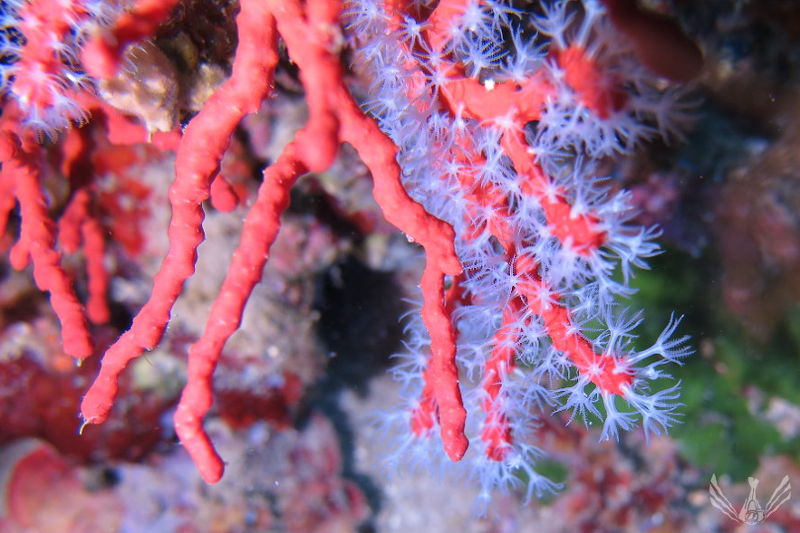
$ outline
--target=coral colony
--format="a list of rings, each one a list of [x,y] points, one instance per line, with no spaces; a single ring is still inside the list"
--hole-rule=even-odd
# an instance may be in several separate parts
[[[407,321],[406,350],[393,374],[404,385],[403,404],[385,423],[404,424],[399,456],[415,461],[452,462],[477,480],[486,498],[493,487],[510,487],[526,479],[528,497],[555,487],[536,471],[535,426],[542,411],[568,412],[570,419],[602,420],[602,439],[611,439],[641,423],[646,434],[661,434],[678,420],[679,390],[666,369],[691,353],[684,338],[674,336],[680,320],[671,319],[652,347],[637,350],[632,343],[642,315],[623,308],[633,271],[659,252],[656,229],[635,226],[627,192],[615,189],[599,168],[601,162],[630,152],[647,139],[677,136],[687,118],[681,90],[643,65],[635,41],[612,22],[622,2],[592,0],[535,2],[525,10],[505,0],[241,0],[236,25],[239,37],[230,75],[183,128],[162,132],[156,122],[129,118],[98,96],[97,86],[117,73],[127,46],[149,40],[178,1],[142,0],[130,5],[84,0],[4,0],[1,33],[3,112],[0,122],[0,227],[18,209],[19,235],[8,256],[15,269],[32,265],[36,285],[47,293],[61,324],[63,350],[81,361],[93,351],[87,322],[106,322],[109,275],[104,266],[106,231],[95,216],[96,187],[70,174],[68,202],[54,221],[45,187],[54,164],[45,160],[45,143],[59,147],[63,169],[83,150],[80,122],[104,120],[110,144],[146,143],[176,153],[175,176],[170,189],[169,251],[153,281],[152,292],[126,332],[103,354],[100,372],[86,393],[80,410],[86,424],[102,424],[114,404],[120,376],[131,361],[157,346],[169,323],[171,308],[194,269],[207,199],[220,210],[234,208],[237,198],[220,170],[221,160],[241,119],[270,98],[282,49],[298,69],[308,107],[308,121],[267,168],[204,330],[188,351],[188,378],[173,420],[177,434],[206,482],[218,481],[224,466],[202,424],[212,404],[212,375],[226,341],[238,328],[246,302],[266,263],[293,185],[306,173],[327,170],[343,142],[352,146],[372,175],[374,196],[386,219],[425,251],[420,305]],[[82,248],[89,280],[86,303],[79,301],[61,256]]]

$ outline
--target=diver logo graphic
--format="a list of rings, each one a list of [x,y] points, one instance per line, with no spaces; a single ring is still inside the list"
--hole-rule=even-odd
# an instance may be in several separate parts
[[[750,488],[749,496],[737,514],[737,511],[723,493],[714,473],[709,488],[709,492],[712,505],[734,521],[749,525],[761,524],[784,503],[791,498],[791,488],[788,475],[784,477],[772,494],[763,508],[756,497],[756,489],[760,480],[749,476],[748,481]]]

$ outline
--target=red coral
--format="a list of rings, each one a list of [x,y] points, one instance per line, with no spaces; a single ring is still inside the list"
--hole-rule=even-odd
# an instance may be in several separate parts
[[[180,132],[152,133],[77,87],[55,91],[94,115],[92,127],[70,135],[55,148],[70,186],[59,221],[62,246],[68,253],[82,247],[87,265],[89,318],[100,323],[110,315],[103,302],[109,278],[103,263],[103,226],[116,229],[128,252],[137,253],[144,238],[136,220],[123,229],[112,208],[123,204],[113,187],[99,188],[98,180],[82,178],[81,170],[95,171],[119,164],[112,159],[121,152],[128,165],[131,152],[111,146],[141,143],[176,152],[175,177],[170,188],[169,250],[153,280],[152,291],[127,331],[104,352],[98,374],[80,405],[86,424],[106,421],[120,391],[120,376],[131,361],[159,345],[186,280],[194,274],[208,199],[219,210],[231,210],[242,195],[220,172],[239,123],[273,94],[276,70],[283,48],[296,69],[308,103],[308,120],[265,170],[244,222],[241,237],[200,338],[188,348],[188,379],[175,414],[175,431],[206,481],[217,482],[224,466],[202,424],[212,404],[212,377],[226,342],[240,326],[245,305],[261,276],[295,183],[303,174],[328,170],[342,142],[351,145],[373,177],[373,195],[387,220],[425,250],[421,315],[430,355],[420,367],[423,385],[411,416],[411,431],[417,436],[429,436],[438,425],[445,453],[458,462],[468,448],[465,408],[457,362],[456,312],[470,309],[479,297],[457,255],[455,227],[469,226],[458,238],[468,246],[484,238],[497,248],[510,290],[500,300],[501,316],[481,371],[482,408],[486,415],[481,435],[488,458],[501,463],[515,442],[503,387],[515,367],[523,329],[540,322],[550,350],[564,354],[564,364],[544,371],[558,374],[569,365],[579,376],[570,406],[595,412],[592,401],[602,399],[608,412],[604,437],[633,425],[633,415],[615,410],[618,395],[644,414],[646,430],[660,431],[672,423],[676,388],[646,396],[644,360],[656,355],[675,362],[690,351],[670,337],[677,324],[673,321],[653,348],[626,355],[630,324],[623,320],[607,333],[605,349],[582,333],[568,289],[598,277],[598,295],[588,302],[600,320],[613,321],[611,294],[629,289],[610,278],[616,259],[607,259],[608,248],[617,254],[627,284],[629,269],[655,253],[651,231],[627,228],[624,198],[610,199],[591,176],[579,176],[573,190],[549,170],[526,136],[527,124],[555,117],[542,150],[586,152],[592,159],[628,149],[653,132],[635,121],[651,114],[664,132],[674,129],[664,103],[647,88],[633,94],[602,59],[603,46],[591,43],[602,9],[591,1],[582,6],[583,21],[573,25],[573,6],[563,2],[550,7],[538,24],[551,29],[549,54],[538,59],[519,29],[508,24],[510,7],[466,0],[443,0],[419,18],[419,29],[410,40],[393,42],[406,54],[402,85],[422,115],[434,106],[452,128],[450,143],[439,151],[456,167],[451,176],[465,210],[444,223],[410,196],[398,159],[408,156],[401,140],[389,138],[360,108],[345,83],[340,54],[345,41],[340,26],[342,0],[241,0],[237,22],[238,40],[231,74]],[[48,211],[41,172],[48,153],[24,127],[24,99],[15,100],[0,124],[0,220],[7,220],[15,200],[20,204],[21,232],[10,256],[18,269],[31,257],[37,286],[48,292],[62,325],[65,352],[83,360],[92,352],[88,324],[56,246],[55,226]],[[110,78],[121,67],[127,46],[153,35],[177,2],[141,0],[87,42],[80,54],[87,71],[97,78]],[[522,65],[503,81],[480,79],[481,72],[505,53],[471,35],[479,25],[494,26],[498,37],[505,23]],[[411,33],[413,3],[387,0],[361,6],[379,13],[388,32]],[[35,19],[23,8],[24,24],[52,25],[57,39],[31,49],[52,59],[67,30],[52,18]],[[120,172],[123,187],[136,203],[149,195]],[[33,52],[23,51],[21,80],[31,78]],[[513,185],[481,175],[500,170],[512,176]],[[91,18],[90,2],[72,2],[83,18]],[[127,203],[128,214],[145,217],[147,209]],[[450,48],[454,32],[462,32],[458,52]],[[491,139],[478,136],[475,124],[486,127]],[[528,68],[534,59],[549,68]],[[578,156],[573,172],[584,172]],[[441,174],[431,180],[447,183]]]

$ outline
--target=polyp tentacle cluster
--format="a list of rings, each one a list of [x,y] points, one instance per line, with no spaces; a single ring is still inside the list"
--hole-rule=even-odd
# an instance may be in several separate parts
[[[658,131],[668,131],[684,118],[678,109],[673,115],[661,113],[663,101],[675,101],[676,89],[656,90],[656,79],[640,66],[605,21],[603,5],[594,0],[545,2],[527,27],[529,14],[518,12],[504,2],[489,0],[442,0],[432,8],[425,2],[383,2],[378,9],[368,0],[351,0],[348,11],[356,67],[372,80],[372,99],[366,104],[399,147],[406,188],[432,212],[453,225],[464,275],[453,279],[448,296],[459,329],[457,362],[465,375],[460,385],[469,417],[465,433],[478,449],[466,462],[485,488],[516,483],[515,469],[524,468],[531,482],[529,493],[553,487],[531,467],[537,451],[527,440],[535,421],[534,408],[553,404],[583,416],[601,414],[595,404],[602,400],[605,410],[603,438],[634,426],[634,411],[640,411],[646,432],[660,432],[675,422],[676,387],[647,396],[647,385],[665,362],[675,362],[689,353],[683,339],[671,340],[677,321],[671,321],[655,349],[631,353],[632,328],[640,321],[620,318],[615,298],[629,293],[630,266],[645,266],[644,260],[659,251],[651,241],[658,231],[632,226],[625,193],[611,194],[594,170],[594,159],[626,152]],[[407,353],[395,373],[406,385],[413,436],[405,444],[415,449],[432,439],[441,410],[431,382],[440,379],[427,360],[428,333],[412,318]],[[600,320],[609,329],[593,339],[585,334],[583,323]],[[445,450],[453,433],[440,431]],[[612,278],[617,267],[623,272],[622,283]]]

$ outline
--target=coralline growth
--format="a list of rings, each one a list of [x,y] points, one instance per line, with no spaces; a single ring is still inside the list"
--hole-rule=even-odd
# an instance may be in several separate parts
[[[226,341],[238,328],[247,298],[260,277],[295,182],[305,174],[329,168],[341,143],[351,144],[372,175],[374,196],[386,219],[425,250],[420,307],[408,318],[406,351],[394,373],[405,386],[404,405],[386,421],[405,424],[401,453],[426,461],[442,457],[462,464],[485,490],[516,485],[525,472],[530,496],[554,487],[534,469],[539,452],[532,441],[538,412],[570,411],[573,417],[603,419],[602,438],[614,438],[640,421],[646,433],[659,434],[676,422],[679,390],[666,368],[691,353],[684,338],[675,338],[678,320],[672,318],[652,347],[635,350],[633,331],[643,318],[620,307],[619,300],[630,294],[632,273],[658,252],[656,229],[635,226],[627,192],[616,190],[600,172],[600,161],[629,153],[649,138],[678,136],[687,118],[683,91],[643,66],[643,38],[623,15],[624,2],[545,0],[526,11],[502,0],[381,1],[375,0],[241,0],[237,18],[238,42],[230,75],[182,130],[152,132],[93,95],[92,85],[116,75],[127,46],[150,38],[178,2],[143,0],[129,6],[89,1],[37,0],[4,2],[0,48],[4,105],[0,126],[0,228],[18,208],[21,231],[9,255],[18,270],[31,263],[38,288],[48,292],[61,324],[64,351],[81,360],[92,354],[88,322],[107,321],[104,238],[92,185],[69,168],[87,147],[79,129],[67,129],[59,141],[62,173],[70,177],[68,203],[56,222],[50,216],[43,183],[49,168],[41,141],[58,130],[88,120],[105,120],[110,144],[146,143],[176,153],[175,177],[170,189],[169,247],[148,299],[127,330],[103,355],[101,370],[82,402],[85,423],[102,423],[113,406],[120,375],[131,361],[158,345],[185,281],[193,274],[207,199],[221,210],[234,208],[238,198],[220,171],[220,162],[240,121],[270,97],[282,46],[298,70],[308,105],[308,121],[275,161],[268,166],[202,335],[188,350],[188,379],[175,415],[175,430],[206,481],[216,482],[224,467],[201,423],[212,405],[212,375]],[[61,254],[83,247],[89,280],[86,311],[61,264]],[[349,57],[362,86],[348,87],[342,57]]]

